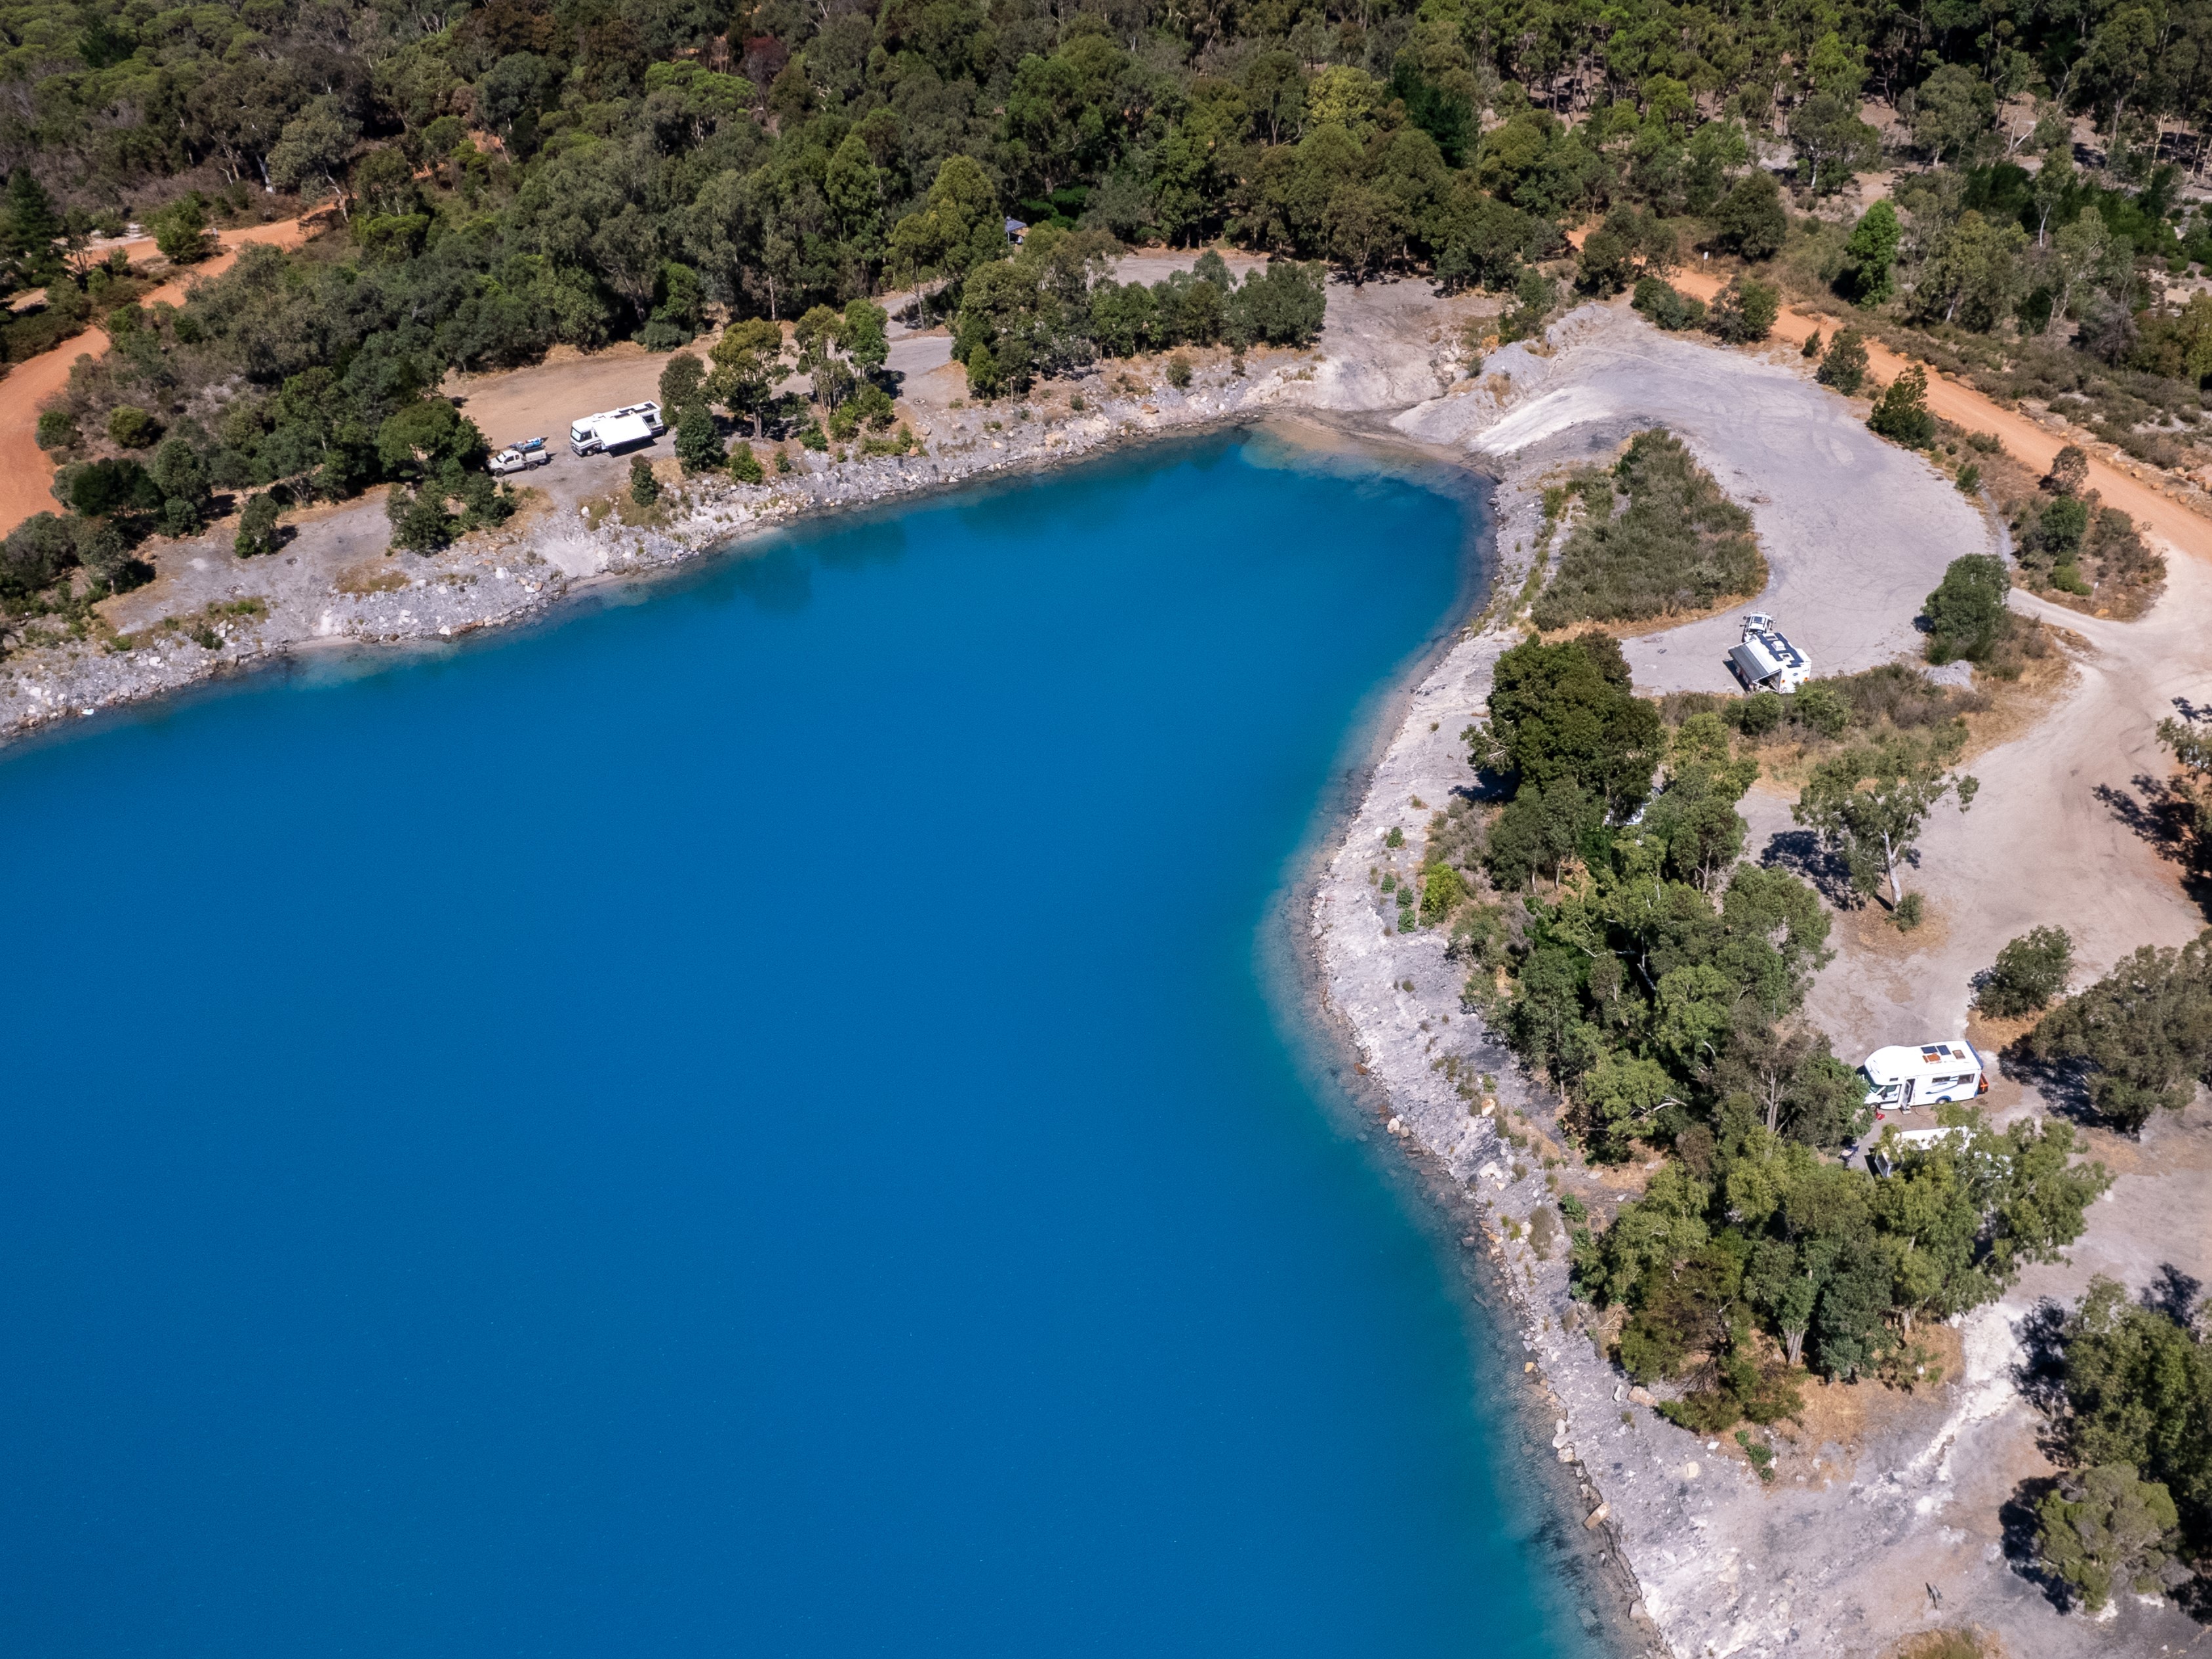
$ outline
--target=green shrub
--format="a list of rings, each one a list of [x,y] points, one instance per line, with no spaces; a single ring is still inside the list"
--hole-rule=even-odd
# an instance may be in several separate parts
[[[1907,932],[1917,929],[1924,921],[1924,902],[1921,894],[1915,892],[1905,894],[1897,904],[1893,919],[1899,932]]]
[[[1425,872],[1419,907],[1421,924],[1431,927],[1448,918],[1451,912],[1471,895],[1461,871],[1444,863],[1429,865]]]
[[[2116,1588],[2124,1585],[2145,1594],[2157,1589],[2179,1519],[2175,1504],[2165,1485],[2140,1479],[2134,1466],[2118,1464],[2088,1467],[2066,1478],[2039,1505],[2037,1546],[2045,1565],[2070,1587],[2090,1612],[2102,1611]]]
[[[197,192],[192,192],[152,216],[149,222],[158,251],[174,264],[187,264],[204,259],[216,251],[216,241],[208,232],[205,208]]]
[[[1747,278],[1735,278],[1714,301],[1702,326],[1728,345],[1755,343],[1767,338],[1779,313],[1780,296],[1778,287]]]
[[[233,549],[240,558],[273,552],[277,546],[278,503],[268,491],[250,497],[241,510]]]
[[[2063,995],[2073,969],[2071,936],[2063,928],[2044,925],[2008,941],[2000,950],[1992,967],[1983,975],[1975,1001],[1984,1014],[2000,1018],[2015,1018],[2042,1010],[2056,997]]]
[[[64,411],[48,410],[39,414],[36,428],[36,442],[40,448],[50,451],[73,447],[79,440],[80,435],[75,417]]]
[[[161,433],[160,424],[146,409],[124,404],[111,411],[106,425],[108,436],[118,447],[129,449],[150,447]]]
[[[1771,733],[1779,728],[1785,715],[1785,699],[1774,691],[1761,689],[1743,699],[1737,724],[1745,735],[1756,737]]]
[[[1978,662],[1985,659],[2004,633],[2009,615],[2006,603],[2011,581],[2003,559],[1994,554],[1974,554],[1952,560],[1938,589],[1930,593],[1923,606],[1930,631],[1925,655],[1932,663],[1946,663],[1962,657]]]
[[[1910,448],[1925,448],[1934,441],[1937,430],[1935,418],[1926,406],[1927,375],[1925,369],[1917,363],[1911,365],[1880,394],[1869,415],[1868,426],[1878,435]]]
[[[1833,686],[1821,680],[1807,682],[1788,699],[1790,719],[1826,739],[1841,738],[1850,724],[1851,710]]]
[[[1863,336],[1858,329],[1847,327],[1838,332],[1827,347],[1816,377],[1820,383],[1829,385],[1849,397],[1858,393],[1868,373],[1869,359]]]
[[[630,468],[629,490],[633,503],[642,507],[648,507],[658,502],[661,493],[661,487],[647,457],[639,455],[633,457]]]
[[[720,468],[725,461],[723,443],[711,413],[704,403],[695,403],[684,409],[678,423],[674,445],[676,454],[686,474],[696,474]]]
[[[1680,293],[1661,278],[1648,275],[1638,279],[1634,289],[1632,307],[1664,331],[1676,332],[1699,327],[1705,320],[1706,308],[1701,301]]]
[[[1165,367],[1165,376],[1170,385],[1179,390],[1186,388],[1191,384],[1194,371],[1192,363],[1187,357],[1179,352],[1170,358]]]
[[[726,460],[727,471],[734,482],[747,485],[760,485],[765,480],[763,469],[750,442],[740,439],[730,450]]]
[[[1709,607],[1730,597],[1755,593],[1765,584],[1766,569],[1752,534],[1750,515],[1729,499],[1678,439],[1662,429],[1637,434],[1608,480],[1597,478],[1583,491],[1590,509],[1563,548],[1556,572],[1531,609],[1537,627],[1548,631],[1582,620],[1639,620]],[[1625,509],[1614,512],[1617,489],[1628,496]]]

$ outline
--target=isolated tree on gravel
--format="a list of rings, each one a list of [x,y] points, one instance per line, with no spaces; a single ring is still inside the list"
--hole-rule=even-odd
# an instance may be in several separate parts
[[[1816,378],[1848,396],[1856,395],[1866,379],[1869,360],[1863,336],[1857,329],[1846,327],[1835,333],[1822,359]]]
[[[1998,1018],[2015,1018],[2043,1010],[2055,998],[2063,995],[2073,969],[2072,940],[2064,929],[2045,925],[2009,941],[2000,950],[1991,968],[1984,975],[1977,991],[1976,1004],[1984,1014]]]
[[[1868,424],[1876,434],[1908,448],[1924,448],[1935,440],[1936,422],[1926,406],[1927,375],[1922,365],[1911,364],[1884,390],[1870,412]]]
[[[2141,1479],[2134,1466],[2118,1464],[2093,1467],[2065,1477],[2038,1508],[2037,1550],[2045,1565],[2075,1591],[2090,1613],[2101,1612],[2120,1585],[2147,1594],[2159,1588],[2179,1516],[2166,1486]]]
[[[783,334],[776,324],[762,319],[750,319],[731,325],[710,351],[715,370],[708,384],[711,396],[728,407],[735,418],[752,420],[755,437],[763,436],[764,412],[772,393],[785,373]]]
[[[1903,897],[1899,869],[1916,848],[1928,814],[1946,794],[1955,794],[1961,813],[1970,809],[1979,781],[1945,770],[1958,743],[1899,736],[1844,749],[1814,769],[1792,812],[1796,822],[1817,831],[1824,845],[1844,855],[1857,890],[1871,896],[1887,879],[1893,907]]]
[[[665,412],[682,412],[698,401],[706,379],[706,369],[699,357],[687,351],[672,357],[662,370],[659,383],[659,402]]]
[[[1853,296],[1861,306],[1874,307],[1888,300],[1894,292],[1893,265],[1902,242],[1902,229],[1892,204],[1885,198],[1873,204],[1855,226],[1846,243],[1845,253],[1851,265]]]
[[[233,549],[236,557],[244,558],[273,552],[276,546],[276,530],[279,515],[278,504],[268,491],[250,497],[241,510]]]
[[[2003,559],[1994,554],[1973,554],[1951,561],[1942,583],[1923,602],[1923,613],[1931,628],[1926,654],[1931,662],[1941,664],[1962,657],[1980,662],[1996,644],[2006,625],[2009,576]]]
[[[2197,1083],[2212,1064],[2212,936],[2202,935],[2180,950],[2142,946],[2094,985],[2047,1015],[2027,1038],[2030,1052],[2041,1059],[2085,1062],[2090,1071],[2090,1095],[2099,1112],[2121,1130],[2136,1134],[2157,1110],[2180,1111],[2193,1099]]]

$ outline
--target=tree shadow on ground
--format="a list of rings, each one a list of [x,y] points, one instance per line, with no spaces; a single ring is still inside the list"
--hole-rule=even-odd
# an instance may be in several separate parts
[[[2056,1298],[2040,1298],[2014,1332],[2021,1348],[2021,1357],[2014,1369],[2014,1381],[2023,1399],[2044,1417],[2047,1426],[2063,1409],[2063,1330],[2068,1311]]]
[[[2070,1587],[2043,1566],[2036,1542],[2039,1522],[2037,1509],[2058,1484],[2054,1477],[2039,1477],[2023,1480],[1999,1510],[2002,1552],[2014,1572],[2036,1586],[2052,1607],[2062,1613],[2069,1611],[2074,1602]]]
[[[2024,1034],[2000,1051],[1998,1057],[2002,1074],[2035,1089],[2051,1110],[2075,1123],[2097,1124],[2105,1121],[2092,1100],[2089,1085],[2093,1073],[2087,1063],[2075,1059],[2046,1059],[2037,1057],[2028,1049],[2028,1034]]]
[[[2205,869],[2203,847],[2196,833],[2197,805],[2172,780],[2142,773],[2130,780],[2134,794],[2109,784],[2099,784],[2093,792],[2115,819],[2165,861],[2180,867],[2184,889],[2201,910],[2212,916],[2212,871]]]
[[[1818,834],[1808,829],[1782,831],[1771,836],[1757,859],[1762,867],[1784,870],[1806,881],[1832,906],[1839,910],[1857,908],[1864,898],[1852,884],[1849,863],[1840,854],[1823,845]]]
[[[2142,1306],[2159,1313],[2186,1330],[2192,1327],[2194,1315],[2204,1287],[2202,1282],[2170,1262],[2161,1264],[2157,1274],[2140,1295]]]

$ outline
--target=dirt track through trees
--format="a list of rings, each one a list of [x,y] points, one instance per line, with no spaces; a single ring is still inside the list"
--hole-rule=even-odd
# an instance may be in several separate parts
[[[67,386],[71,369],[80,356],[99,357],[112,345],[105,330],[94,327],[15,368],[0,383],[0,534],[4,534],[38,512],[56,508],[50,489],[57,467],[34,441],[40,406]],[[234,263],[240,246],[260,241],[293,248],[305,238],[296,219],[221,233],[222,251],[200,265],[186,268],[140,300],[141,306],[180,303],[191,284],[218,275]]]

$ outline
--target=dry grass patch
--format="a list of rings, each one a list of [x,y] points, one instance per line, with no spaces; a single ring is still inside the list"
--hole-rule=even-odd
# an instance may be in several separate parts
[[[365,595],[404,590],[410,583],[410,578],[404,570],[384,558],[361,561],[341,569],[334,585],[342,594]]]

